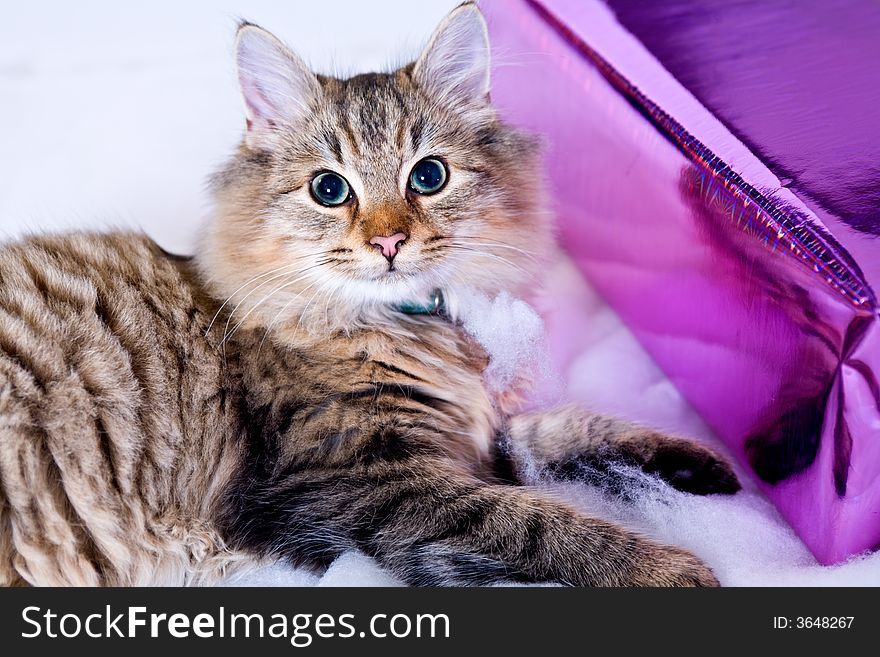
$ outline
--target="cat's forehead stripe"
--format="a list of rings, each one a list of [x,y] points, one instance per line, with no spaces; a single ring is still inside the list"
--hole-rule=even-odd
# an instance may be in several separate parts
[[[325,144],[327,145],[333,156],[339,164],[343,164],[344,161],[341,144],[337,135],[332,129],[324,129],[321,136]]]
[[[397,127],[395,138],[395,145],[399,151],[403,151],[405,147],[406,131],[406,126],[404,121],[399,121]]]
[[[350,151],[358,158],[362,155],[359,141],[356,132],[352,127],[350,118],[347,111],[341,111],[339,114],[339,127],[341,132],[345,138]]]
[[[413,151],[418,151],[423,140],[425,129],[425,122],[423,116],[416,116],[410,125],[410,134],[412,147]]]

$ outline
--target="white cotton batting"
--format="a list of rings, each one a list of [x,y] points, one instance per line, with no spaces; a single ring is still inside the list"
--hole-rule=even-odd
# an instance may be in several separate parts
[[[462,291],[457,294],[456,305],[457,317],[465,330],[479,342],[489,355],[490,362],[484,374],[485,382],[493,392],[502,392],[527,379],[542,391],[554,389],[552,369],[550,365],[543,320],[533,307],[524,301],[504,292],[493,298],[474,291]]]

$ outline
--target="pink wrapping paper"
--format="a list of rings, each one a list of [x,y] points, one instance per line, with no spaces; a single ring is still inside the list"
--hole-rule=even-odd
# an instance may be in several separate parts
[[[489,21],[495,59],[493,100],[509,120],[543,136],[546,143],[546,173],[558,220],[560,241],[583,274],[620,315],[662,369],[752,475],[821,562],[832,563],[880,544],[880,329],[876,300],[857,263],[804,205],[782,202],[726,162],[734,147],[720,139],[715,144],[698,140],[687,129],[696,119],[685,112],[672,117],[664,110],[664,98],[648,97],[630,83],[639,59],[627,71],[610,65],[592,45],[587,4],[573,0],[498,0],[481,4]],[[880,259],[880,241],[871,254]]]

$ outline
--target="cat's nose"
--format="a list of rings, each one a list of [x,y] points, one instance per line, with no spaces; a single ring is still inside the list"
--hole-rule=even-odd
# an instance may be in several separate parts
[[[383,256],[390,262],[394,259],[403,243],[408,239],[408,235],[401,232],[388,236],[374,236],[369,240],[369,244],[380,250]]]

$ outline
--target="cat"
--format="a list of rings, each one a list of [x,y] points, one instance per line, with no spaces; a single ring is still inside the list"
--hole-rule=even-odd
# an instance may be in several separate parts
[[[411,585],[487,585],[502,582],[556,582],[567,585],[714,586],[717,578],[697,557],[575,510],[535,487],[529,472],[563,479],[617,461],[638,465],[692,494],[733,493],[740,487],[730,466],[706,447],[573,407],[516,415],[516,395],[493,393],[483,380],[487,354],[456,321],[461,289],[516,293],[532,282],[553,241],[536,139],[502,122],[489,100],[490,57],[486,24],[476,4],[465,2],[445,17],[416,61],[393,72],[338,79],[313,74],[282,42],[254,24],[242,23],[236,38],[237,67],[248,121],[239,149],[212,181],[217,207],[194,259],[172,256],[142,234],[120,233],[34,236],[0,247],[0,583],[7,585],[207,584],[240,569],[277,559],[322,568],[346,550],[359,549]]]

